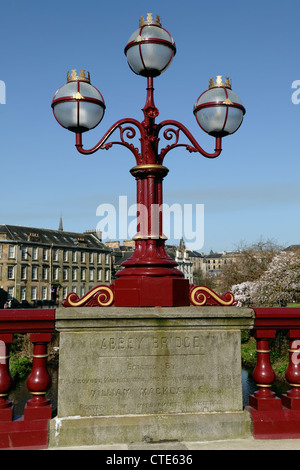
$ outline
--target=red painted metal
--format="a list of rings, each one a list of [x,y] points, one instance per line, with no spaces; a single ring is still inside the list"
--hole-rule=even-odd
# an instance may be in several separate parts
[[[137,190],[137,204],[145,207],[148,218],[144,220],[139,220],[135,242],[135,250],[132,256],[122,264],[122,269],[116,274],[117,278],[114,283],[114,306],[182,306],[190,304],[189,291],[189,285],[182,272],[177,269],[177,263],[169,257],[165,250],[165,236],[163,235],[162,218],[161,212],[153,210],[154,206],[162,208],[162,183],[169,170],[162,165],[165,156],[170,150],[183,145],[189,152],[198,152],[208,158],[214,158],[221,154],[221,138],[216,138],[215,153],[209,153],[203,150],[192,135],[181,123],[172,120],[164,121],[158,125],[154,122],[159,113],[154,101],[153,77],[147,77],[147,89],[146,102],[143,109],[144,119],[141,123],[134,119],[122,119],[115,123],[95,146],[89,150],[83,149],[81,133],[76,134],[76,146],[78,151],[83,154],[91,154],[100,149],[109,149],[112,145],[117,144],[127,147],[135,156],[137,166],[131,169],[131,173],[136,180]],[[164,130],[163,136],[167,141],[175,137],[174,142],[159,151],[159,133],[165,126],[172,126]],[[133,139],[136,135],[136,128],[140,133],[140,150],[135,147],[124,138]],[[120,132],[120,142],[106,142],[117,128]],[[179,135],[181,131],[190,141],[191,145],[179,143]]]
[[[12,419],[13,407],[11,401],[7,399],[10,390],[13,382],[13,380],[9,371],[9,353],[10,345],[13,339],[13,334],[8,334],[4,335],[0,334],[0,422],[10,420]]]
[[[0,334],[15,332],[13,333],[31,333],[32,331],[41,332],[54,332],[55,309],[4,309],[0,311]]]
[[[270,362],[269,338],[275,338],[275,331],[267,332],[264,329],[262,338],[261,331],[257,331],[255,335],[257,342],[257,363],[253,373],[253,378],[259,388],[259,390],[249,397],[249,406],[260,411],[276,410],[281,409],[281,401],[270,388],[275,380],[275,375]]]
[[[290,330],[288,334],[289,340],[289,364],[285,376],[287,381],[292,388],[286,394],[282,395],[282,402],[285,407],[291,409],[296,410],[300,410],[300,356],[299,358],[300,350],[300,330]]]
[[[300,438],[300,370],[299,366],[300,322],[300,308],[258,308],[254,307],[255,317],[254,327],[256,331],[255,334],[257,341],[257,365],[254,371],[253,377],[257,382],[261,389],[249,397],[249,406],[246,407],[251,414],[253,425],[253,436],[258,439],[277,439]],[[269,339],[275,337],[276,330],[282,329],[288,330],[289,344],[289,363],[286,373],[286,378],[292,388],[280,398],[276,396],[270,389],[275,379],[275,375],[271,367],[268,349]]]
[[[32,370],[27,380],[27,389],[33,394],[33,398],[27,402],[24,412],[24,419],[51,419],[52,413],[52,407],[49,399],[44,396],[51,385],[51,378],[47,369],[47,345],[51,340],[51,333],[32,333],[30,336],[30,341],[34,344],[33,355],[33,361]]]
[[[55,328],[55,309],[40,309],[12,310],[0,310],[0,434],[0,449],[38,449],[47,448],[48,428],[48,422],[52,415],[51,402],[44,396],[51,382],[46,366],[47,356],[47,345],[51,339],[51,334]],[[12,384],[12,380],[9,373],[9,346],[12,341],[13,333],[31,333],[30,340],[34,344],[33,355],[33,367],[27,382],[29,391],[33,394],[33,398],[27,402],[23,416],[19,418],[14,417],[12,403],[6,398],[9,393]]]

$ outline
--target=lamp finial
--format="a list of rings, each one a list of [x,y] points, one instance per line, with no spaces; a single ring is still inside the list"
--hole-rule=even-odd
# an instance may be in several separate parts
[[[161,27],[161,24],[159,15],[156,15],[155,21],[153,18],[152,13],[147,13],[147,18],[145,21],[144,16],[141,16],[139,24],[140,27],[146,25],[156,25]]]
[[[90,83],[90,73],[82,69],[80,70],[80,74],[81,75],[77,76],[76,69],[72,69],[71,72],[67,72],[67,82],[74,81],[84,81]]]
[[[209,88],[220,87],[225,87],[231,89],[231,82],[228,76],[225,77],[225,81],[223,83],[222,78],[222,77],[223,76],[220,75],[216,76],[216,81],[214,82],[213,78],[214,77],[210,78],[209,84]]]

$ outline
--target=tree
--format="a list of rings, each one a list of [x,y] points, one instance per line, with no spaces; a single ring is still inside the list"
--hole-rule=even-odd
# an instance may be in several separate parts
[[[222,288],[224,292],[232,289],[232,286],[246,282],[252,282],[258,280],[266,270],[274,257],[281,249],[281,247],[273,241],[269,239],[265,240],[261,238],[259,241],[251,245],[246,245],[242,242],[238,247],[232,258],[227,260],[226,264],[223,265],[222,270]]]
[[[238,301],[237,307],[238,306],[240,307],[245,306],[250,306],[252,302],[254,293],[256,289],[256,287],[257,281],[245,281],[245,282],[232,286],[230,290],[234,295],[236,301]]]
[[[298,298],[300,291],[300,253],[282,251],[273,258],[268,268],[265,272],[255,284],[255,288],[252,292],[252,296],[251,300],[252,304],[268,306],[275,306],[273,305],[285,306],[290,302],[294,301]]]

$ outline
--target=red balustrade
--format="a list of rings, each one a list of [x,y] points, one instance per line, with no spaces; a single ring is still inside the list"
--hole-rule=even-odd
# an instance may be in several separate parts
[[[51,334],[55,328],[55,309],[27,309],[25,310],[0,310],[0,449],[32,449],[47,448],[48,430],[48,422],[52,415],[52,409],[50,401],[46,397],[46,393],[51,384],[51,379],[47,370],[47,346],[51,339]],[[255,315],[254,327],[257,346],[257,363],[253,373],[253,378],[259,389],[249,397],[249,406],[246,407],[251,414],[253,425],[253,434],[255,438],[268,439],[277,438],[300,438],[300,308],[253,308]],[[25,406],[24,415],[20,417],[14,417],[12,402],[8,399],[10,390],[13,382],[9,370],[9,352],[13,337],[13,333],[30,333],[30,340],[33,344],[33,359],[32,370],[27,381],[27,386],[32,396]],[[286,371],[286,379],[291,388],[287,393],[278,398],[271,389],[275,379],[275,374],[271,364],[269,341],[275,337],[276,331],[281,329],[286,330],[289,341],[289,364]]]
[[[246,407],[251,413],[253,424],[253,433],[254,437],[268,439],[277,438],[300,438],[300,308],[254,308],[255,316],[255,321],[254,326],[257,345],[257,362],[253,374],[253,378],[257,385],[259,390],[249,397],[249,406]],[[289,364],[287,368],[285,376],[287,381],[292,388],[285,394],[278,398],[274,392],[270,390],[275,380],[275,374],[272,368],[270,360],[270,355],[269,342],[271,338],[275,338],[276,331],[281,329],[288,331],[287,337],[289,338]]]
[[[40,309],[0,310],[0,449],[38,449],[47,448],[48,432],[48,422],[52,415],[52,405],[45,395],[51,384],[51,379],[47,369],[47,346],[51,339],[51,334],[54,330],[55,309]],[[26,404],[23,417],[14,417],[12,402],[7,399],[13,382],[9,370],[9,351],[13,338],[13,333],[30,333],[30,340],[33,344],[33,357],[32,370],[27,381],[27,388],[33,396]]]

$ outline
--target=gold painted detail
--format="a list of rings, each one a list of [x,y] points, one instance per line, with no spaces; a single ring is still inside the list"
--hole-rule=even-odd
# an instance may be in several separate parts
[[[209,88],[220,87],[225,87],[231,89],[231,84],[230,80],[228,76],[225,77],[225,81],[223,83],[222,78],[222,77],[223,76],[219,75],[217,76],[216,77],[216,81],[214,82],[213,78],[214,77],[210,78],[209,84]]]
[[[164,235],[159,235],[153,234],[155,235],[150,234],[144,235],[137,234],[131,238],[134,240],[143,240],[154,239],[167,240],[168,238]]]
[[[297,384],[289,383],[290,386],[296,387],[300,387],[300,384]]]
[[[0,356],[0,360],[4,360],[10,358],[10,356]]]
[[[45,391],[43,392],[29,392],[33,395],[44,395],[48,392]]]
[[[193,305],[200,306],[204,306],[204,305],[208,306],[215,305],[228,306],[232,306],[236,305],[237,301],[235,301],[234,296],[230,291],[220,296],[211,289],[205,286],[199,285],[201,286],[196,286],[191,288],[190,295],[190,300]]]
[[[80,99],[84,99],[84,97],[80,94],[82,93],[78,92],[74,95],[74,98],[80,100]]]
[[[34,355],[31,357],[36,358],[44,358],[48,357],[48,354],[43,354],[45,355]]]
[[[144,16],[141,16],[140,19],[139,25],[140,27],[146,25],[156,25],[161,27],[161,24],[159,15],[156,15],[156,19],[154,21],[152,14],[153,13],[147,13],[147,18],[148,19],[144,20]]]
[[[229,105],[233,105],[233,103],[228,97],[224,102],[223,100],[223,104]]]
[[[90,73],[85,71],[86,70],[81,69],[80,72],[79,76],[77,76],[76,69],[72,69],[71,72],[67,72],[67,82],[74,81],[84,81],[90,83]]]
[[[256,350],[256,352],[263,353],[270,353],[270,350]]]
[[[271,388],[272,386],[273,385],[260,384],[256,384],[258,387]]]
[[[288,349],[288,352],[299,353],[300,353],[300,349]]]
[[[63,302],[63,306],[66,307],[71,306],[69,307],[92,306],[99,306],[106,307],[111,305],[114,301],[114,292],[109,286],[99,285],[92,289],[85,295],[80,299],[76,293],[70,293],[67,297],[66,302]]]
[[[141,164],[143,165],[138,165],[132,168],[130,171],[151,169],[158,169],[165,170],[169,171],[168,168],[162,165],[158,164]]]

